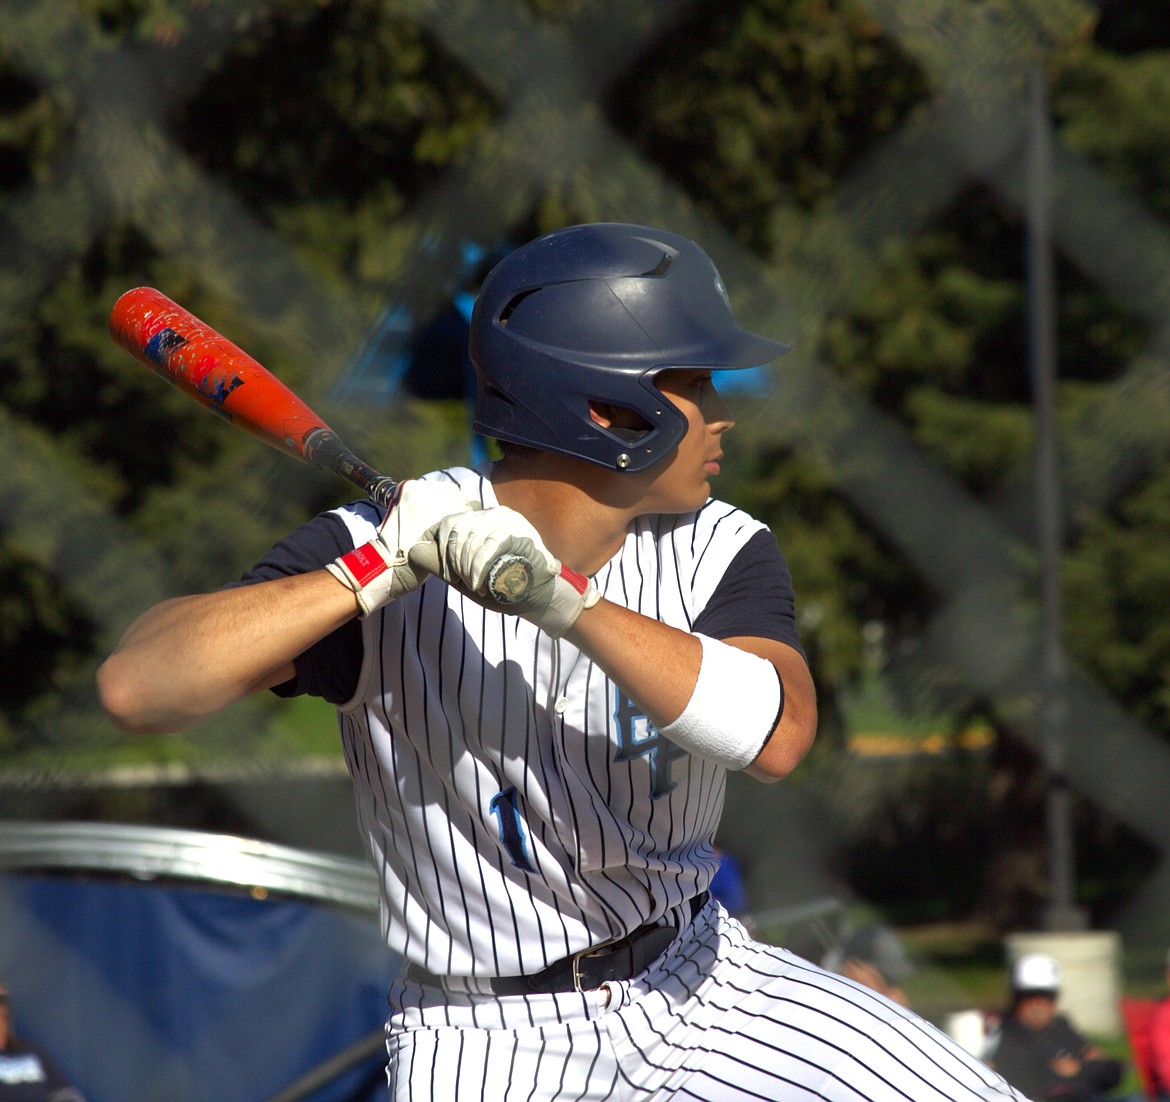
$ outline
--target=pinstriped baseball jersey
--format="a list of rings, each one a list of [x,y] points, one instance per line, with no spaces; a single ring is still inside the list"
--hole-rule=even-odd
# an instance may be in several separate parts
[[[388,1037],[390,1096],[394,1101],[575,1098],[580,1102],[680,1098],[725,1102],[783,1098],[853,1102],[970,1102],[1021,1098],[980,1062],[889,1000],[751,937],[713,898],[694,911],[718,864],[711,847],[724,800],[725,770],[671,745],[600,670],[569,643],[550,639],[521,618],[490,613],[433,577],[415,592],[332,634],[297,659],[297,678],[280,692],[314,691],[338,703],[344,749],[354,781],[360,827],[383,883],[383,919],[389,944],[442,981],[407,968],[391,986]],[[710,500],[695,514],[644,517],[631,527],[621,549],[593,578],[606,598],[677,627],[724,637],[761,634],[799,647],[788,572],[766,528],[736,508]],[[584,948],[622,936],[661,916],[681,934],[642,974],[575,991],[491,995],[485,977],[529,975]],[[366,501],[315,520],[274,549],[248,580],[309,569],[374,536],[379,513]],[[469,500],[497,503],[486,475],[458,468],[428,477],[454,479]]]
[[[711,762],[685,753],[664,739],[612,682],[570,643],[550,639],[523,619],[491,613],[433,578],[418,591],[381,609],[363,624],[364,659],[357,694],[339,709],[345,753],[355,784],[360,829],[382,879],[387,940],[409,959],[438,974],[509,975],[534,972],[580,949],[627,933],[706,888],[717,866],[711,844],[724,802],[725,770]],[[645,517],[634,525],[618,554],[593,578],[605,598],[689,631],[737,554],[764,526],[738,509],[712,500],[695,514]],[[456,479],[469,499],[496,504],[490,481],[462,467],[436,476]],[[376,517],[348,506],[339,511],[357,545],[373,537]]]

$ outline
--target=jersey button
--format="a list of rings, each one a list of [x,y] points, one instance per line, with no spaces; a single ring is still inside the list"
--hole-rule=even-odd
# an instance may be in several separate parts
[[[554,711],[558,714],[563,714],[566,710],[568,706],[568,700],[562,696],[557,699],[554,704]]]

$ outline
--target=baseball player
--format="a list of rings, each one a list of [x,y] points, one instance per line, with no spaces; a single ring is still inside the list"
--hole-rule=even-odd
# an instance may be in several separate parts
[[[238,586],[161,603],[134,622],[98,677],[111,718],[127,730],[181,730],[259,688],[318,695],[336,704],[362,835],[381,880],[383,932],[406,962],[390,993],[388,1082],[392,1100],[811,1099],[951,1100],[1020,1098],[995,1074],[899,1005],[776,947],[759,944],[707,892],[718,863],[713,847],[729,769],[774,782],[797,766],[815,737],[816,696],[797,633],[790,572],[765,525],[709,495],[732,420],[713,383],[713,370],[748,368],[775,359],[786,347],[738,327],[717,269],[693,241],[650,227],[605,224],[570,227],[535,240],[498,263],[483,284],[473,315],[469,350],[479,378],[475,429],[502,442],[499,462],[438,472],[407,483],[390,511],[360,501],[323,514],[275,546]],[[520,567],[513,589],[495,587],[498,570]]]

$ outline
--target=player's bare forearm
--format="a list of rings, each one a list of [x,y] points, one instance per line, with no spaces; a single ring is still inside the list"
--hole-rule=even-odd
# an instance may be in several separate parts
[[[602,599],[594,608],[583,611],[565,637],[592,659],[641,707],[656,726],[665,726],[683,711],[694,688],[701,660],[701,647],[697,637]]]
[[[165,601],[149,609],[128,628],[119,644],[98,670],[98,689],[103,707],[116,727],[135,733],[175,732],[185,730],[253,692],[283,682],[293,675],[293,659],[310,645],[353,617],[358,610],[353,595],[326,572],[319,572]]]
[[[758,638],[730,638],[724,641],[767,659],[776,667],[784,687],[784,704],[782,714],[771,735],[756,761],[745,770],[757,779],[770,782],[781,779],[791,773],[805,756],[815,740],[818,721],[815,686],[805,659],[796,649],[777,641]]]
[[[682,715],[694,691],[702,659],[702,648],[698,637],[604,600],[581,614],[566,636],[605,671],[645,712],[648,718],[661,729]],[[784,707],[779,720],[757,759],[745,770],[758,779],[772,782],[788,775],[808,751],[816,735],[815,690],[805,661],[797,651],[779,642],[755,637],[725,640],[729,644],[765,659],[774,665],[784,685]],[[728,686],[729,696],[737,687]]]

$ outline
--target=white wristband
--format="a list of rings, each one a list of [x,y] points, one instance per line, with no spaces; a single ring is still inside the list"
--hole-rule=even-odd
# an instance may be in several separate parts
[[[743,769],[755,760],[767,742],[783,711],[784,689],[778,670],[765,659],[698,633],[703,650],[699,675],[688,704],[679,717],[659,732],[682,749],[714,761],[732,770]]]

